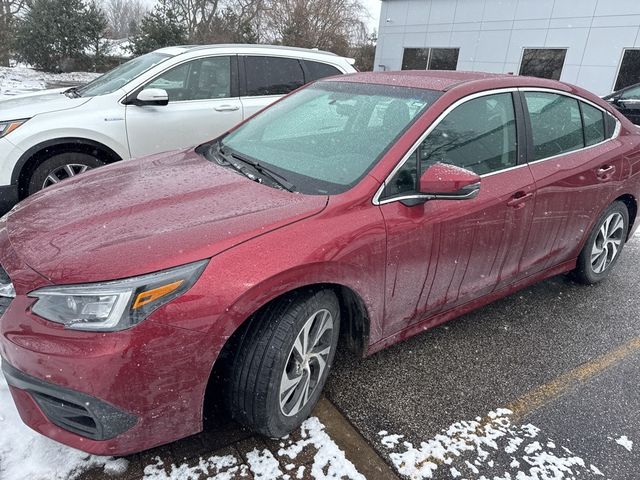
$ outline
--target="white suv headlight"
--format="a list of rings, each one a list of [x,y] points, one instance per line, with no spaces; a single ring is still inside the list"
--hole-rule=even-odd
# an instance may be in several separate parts
[[[183,294],[194,285],[208,263],[208,259],[157,273],[118,281],[83,285],[46,287],[32,292],[27,296],[39,298],[32,308],[33,313],[47,320],[61,324],[70,329],[90,331],[118,331],[130,328],[148,317],[155,310]]]
[[[0,138],[4,137],[25,123],[29,119],[19,119],[21,120],[16,120],[0,122]]]

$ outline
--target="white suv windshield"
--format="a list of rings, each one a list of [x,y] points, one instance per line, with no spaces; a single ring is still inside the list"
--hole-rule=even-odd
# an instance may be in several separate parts
[[[440,92],[383,85],[332,81],[317,83],[294,94],[269,108],[224,138],[221,143],[221,148],[233,151],[273,170],[294,185],[299,192],[311,194],[335,194],[344,192],[356,184],[416,118],[440,96]]]
[[[76,91],[82,97],[103,95],[112,93],[125,85],[138,76],[152,67],[171,57],[171,55],[153,52],[148,54],[138,57],[127,62],[99,77]]]

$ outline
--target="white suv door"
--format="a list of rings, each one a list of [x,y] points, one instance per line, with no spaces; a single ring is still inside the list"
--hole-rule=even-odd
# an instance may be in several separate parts
[[[167,106],[139,106],[131,104],[126,106],[126,124],[130,153],[132,158],[170,150],[194,146],[216,137],[225,132],[243,119],[243,109],[238,94],[237,69],[237,57],[233,55],[221,55],[190,60],[169,69],[145,84],[143,88],[154,88],[166,90],[170,99]]]

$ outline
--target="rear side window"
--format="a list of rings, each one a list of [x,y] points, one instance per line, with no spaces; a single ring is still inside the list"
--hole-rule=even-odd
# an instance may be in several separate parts
[[[604,114],[601,110],[583,102],[581,102],[582,115],[583,119],[585,138],[586,146],[594,145],[605,140],[605,131]]]
[[[304,76],[302,68],[298,60],[278,57],[258,56],[247,56],[245,59],[246,83],[246,96],[280,95],[286,94],[298,88],[304,84]]]
[[[326,64],[307,60],[304,60],[304,63],[307,74],[306,77],[306,82],[309,82],[331,76],[340,75],[343,73],[337,69],[337,68],[331,65]]]
[[[525,92],[526,105],[530,119],[533,139],[534,155],[534,160],[538,160],[584,148],[584,141],[582,121],[578,100],[562,95],[543,92]]]

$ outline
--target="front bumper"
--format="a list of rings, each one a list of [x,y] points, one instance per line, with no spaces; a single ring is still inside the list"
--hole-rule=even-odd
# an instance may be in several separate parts
[[[19,295],[11,303],[0,320],[0,355],[9,366],[3,367],[15,403],[22,420],[35,431],[74,448],[97,455],[126,455],[169,443],[201,431],[203,427],[203,404],[207,382],[211,369],[208,346],[200,333],[158,324],[148,319],[132,329],[107,334],[64,330],[29,313],[33,299]]]
[[[50,422],[60,428],[83,437],[100,441],[112,439],[133,427],[137,421],[134,416],[98,399],[85,394],[40,380],[25,374],[2,360],[2,371],[10,387],[27,392],[35,403]]]

